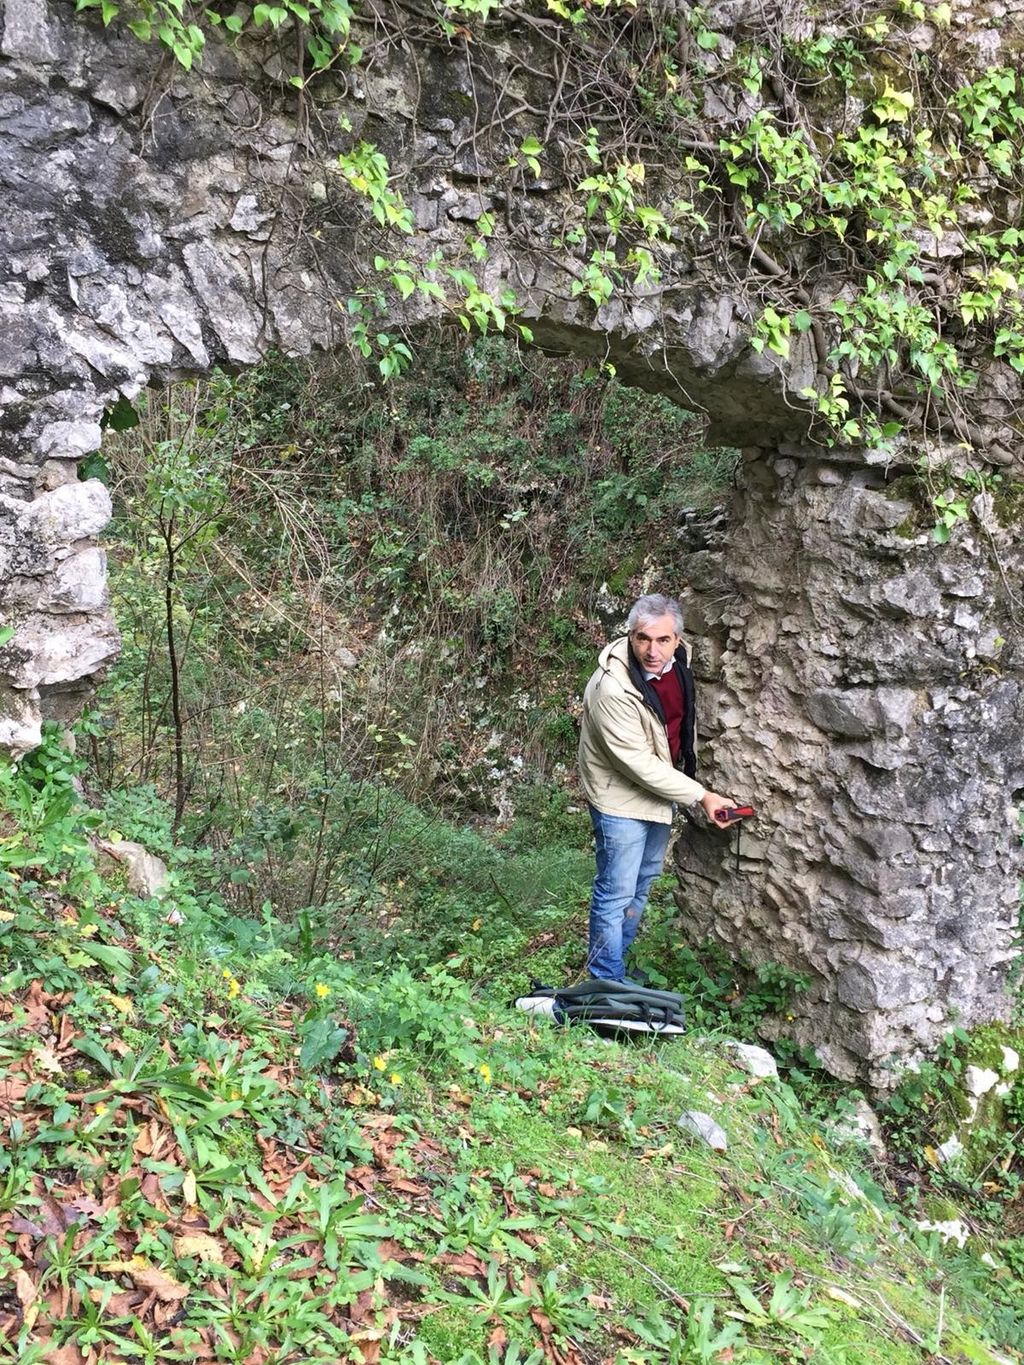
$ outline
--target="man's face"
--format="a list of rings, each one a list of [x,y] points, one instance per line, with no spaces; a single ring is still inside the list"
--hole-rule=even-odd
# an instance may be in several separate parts
[[[630,638],[634,652],[646,672],[660,674],[673,655],[681,640],[681,636],[676,633],[673,618],[669,613],[658,618],[644,622],[631,633]]]

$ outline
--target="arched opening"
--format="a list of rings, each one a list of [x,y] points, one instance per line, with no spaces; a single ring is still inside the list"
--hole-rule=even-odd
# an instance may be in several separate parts
[[[509,339],[420,329],[413,363],[400,381],[381,387],[358,358],[324,357],[312,363],[273,357],[255,369],[150,395],[80,471],[107,483],[115,511],[107,536],[112,606],[122,637],[120,657],[98,694],[88,741],[91,784],[121,835],[141,839],[146,825],[135,805],[160,800],[166,833],[215,857],[226,893],[238,911],[254,915],[266,900],[287,920],[299,913],[335,919],[332,942],[347,946],[344,925],[360,896],[381,902],[380,882],[414,883],[431,854],[410,852],[408,828],[443,821],[501,833],[505,847],[529,848],[564,826],[585,862],[589,833],[574,775],[580,693],[601,646],[621,627],[631,599],[654,584],[686,585],[688,557],[714,526],[720,538],[739,452],[704,446],[701,423],[663,398],[621,385],[606,368],[521,350]],[[467,927],[450,913],[445,937],[409,908],[393,906],[397,937],[437,940],[436,955],[455,950]],[[533,890],[516,894],[520,920],[541,909],[550,889],[543,869]],[[528,937],[508,952],[528,959],[538,946]],[[484,885],[493,874],[493,858],[482,853]]]

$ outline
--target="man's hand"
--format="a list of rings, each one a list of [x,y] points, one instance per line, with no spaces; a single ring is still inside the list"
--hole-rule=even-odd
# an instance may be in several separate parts
[[[716,820],[716,811],[734,808],[738,804],[735,800],[707,791],[700,802],[708,818],[719,828],[723,829],[739,822],[736,820],[722,821]]]

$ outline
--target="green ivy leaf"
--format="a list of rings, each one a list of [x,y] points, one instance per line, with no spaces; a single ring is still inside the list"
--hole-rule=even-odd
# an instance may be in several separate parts
[[[138,427],[140,419],[137,410],[129,400],[122,395],[112,407],[105,412],[100,428],[111,430],[115,432],[122,432]]]

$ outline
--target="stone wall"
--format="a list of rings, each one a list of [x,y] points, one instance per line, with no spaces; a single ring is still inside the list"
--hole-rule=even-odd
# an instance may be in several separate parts
[[[425,38],[421,17],[397,4],[362,37],[374,60],[328,79],[325,100],[300,99],[285,78],[292,48],[210,46],[201,70],[187,75],[162,53],[60,0],[7,0],[0,20],[0,617],[17,631],[0,649],[0,746],[15,754],[37,743],[42,717],[71,715],[118,644],[106,601],[101,531],[111,509],[102,484],[77,478],[78,461],[100,446],[102,416],[117,400],[222,366],[245,367],[275,348],[296,354],[343,344],[345,301],[370,275],[376,252],[472,263],[468,244],[486,210],[496,219],[484,283],[516,290],[541,346],[610,358],[624,380],[664,392],[708,416],[710,440],[754,445],[726,553],[697,555],[693,595],[717,782],[763,807],[736,876],[714,831],[687,846],[687,913],[694,933],[714,932],[733,948],[814,971],[797,1029],[844,1075],[935,1039],[953,1009],[969,1020],[999,1012],[1016,889],[1011,801],[1020,788],[1020,542],[989,519],[939,552],[898,501],[873,487],[883,477],[851,452],[844,466],[805,446],[809,419],[800,392],[815,376],[809,337],[795,337],[787,365],[748,347],[750,256],[721,242],[699,259],[674,240],[655,246],[661,281],[618,293],[599,309],[571,287],[582,266],[551,246],[571,206],[567,174],[551,163],[537,180],[507,165],[521,139],[559,127],[559,54],[513,15],[490,48]],[[384,149],[413,214],[414,232],[396,243],[379,230],[338,172],[337,155],[363,137]],[[976,415],[1003,428],[998,458],[1009,477],[1022,452],[1004,432],[1020,396],[1012,382],[980,388]],[[438,306],[418,295],[388,320],[414,327]],[[709,129],[734,117],[710,82],[705,110]],[[718,27],[743,29],[744,5],[716,9]]]
[[[812,987],[793,1001],[794,1021],[783,1031],[816,1049],[834,1075],[864,1076],[881,1088],[893,1080],[885,1060],[929,1049],[954,1018],[966,1026],[998,1015],[1020,914],[1021,834],[1017,816],[1024,800],[1024,636],[1021,625],[1024,554],[1018,499],[976,494],[973,519],[941,547],[931,537],[934,514],[915,479],[895,481],[821,461],[821,452],[797,448],[782,453],[747,450],[745,476],[725,546],[694,552],[689,607],[706,707],[704,730],[715,789],[751,800],[760,817],[741,831],[739,869],[733,836],[688,829],[676,846],[683,923],[693,941],[711,938],[755,963],[773,961],[811,975]]]

